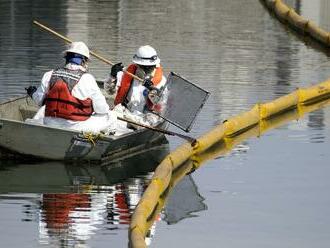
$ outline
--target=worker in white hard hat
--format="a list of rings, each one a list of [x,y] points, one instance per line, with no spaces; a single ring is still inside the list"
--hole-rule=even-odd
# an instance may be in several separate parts
[[[142,81],[135,79],[124,71],[124,67],[121,62],[112,66],[110,75],[110,79],[105,85],[105,89],[112,93],[116,93],[114,102],[115,106],[115,110],[121,112],[120,108],[124,107],[131,115],[137,117],[136,120],[139,120],[139,117],[147,121],[151,125],[156,125],[159,120],[154,114],[150,115],[150,111],[155,111],[159,106],[158,99],[159,101],[158,92],[165,86],[166,80],[165,76],[163,74],[163,70],[160,64],[160,59],[155,49],[149,45],[145,45],[138,48],[133,58],[132,62],[125,70],[126,71],[139,77]],[[150,119],[146,120],[146,116]]]
[[[40,87],[31,86],[26,89],[28,95],[40,106],[44,106],[38,112],[37,116],[43,116],[43,124],[51,126],[96,133],[102,131],[109,133],[115,131],[116,115],[111,112],[106,100],[96,82],[95,78],[91,74],[87,72],[87,66],[90,55],[88,47],[82,42],[73,42],[68,49],[64,51],[65,65],[57,69],[46,72],[43,76]]]

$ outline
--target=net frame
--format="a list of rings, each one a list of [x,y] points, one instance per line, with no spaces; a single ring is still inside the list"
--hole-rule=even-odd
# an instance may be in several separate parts
[[[207,100],[210,94],[209,92],[205,90],[193,83],[192,83],[186,79],[176,73],[172,72],[170,72],[166,82],[165,86],[162,90],[161,95],[165,95],[163,94],[166,88],[169,92],[171,91],[171,87],[173,87],[174,81],[177,77],[179,79],[176,81],[182,81],[191,88],[189,89],[200,93],[201,97],[200,100],[200,104],[193,110],[191,114],[192,114],[191,118],[188,120],[186,125],[184,125],[170,116],[167,112],[168,108],[165,108],[165,113],[163,110],[161,113],[153,111],[153,113],[175,126],[185,131],[186,132],[190,132],[191,129],[195,121],[197,116],[200,112],[202,108]],[[185,95],[186,94],[182,94],[181,96],[180,94],[180,101],[182,101],[182,99]],[[172,104],[176,105],[174,101],[174,104],[172,101]],[[171,100],[173,100],[170,95]]]

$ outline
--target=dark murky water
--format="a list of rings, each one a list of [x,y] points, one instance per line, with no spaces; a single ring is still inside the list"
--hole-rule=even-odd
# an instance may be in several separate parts
[[[95,51],[114,62],[121,61],[127,65],[138,46],[149,43],[157,49],[166,72],[174,71],[211,92],[210,97],[191,132],[191,136],[199,136],[225,119],[249,108],[257,102],[269,101],[296,89],[326,80],[330,75],[330,65],[328,52],[309,39],[296,36],[269,14],[259,1],[206,0],[194,1],[87,1],[8,1],[0,1],[0,101],[22,94],[25,87],[31,84],[37,85],[44,72],[62,63],[61,52],[66,48],[62,41],[32,25],[32,20],[39,20],[74,40],[83,40]],[[330,227],[329,208],[330,198],[328,193],[330,172],[329,168],[330,108],[325,108],[309,114],[300,121],[290,123],[278,129],[268,132],[259,139],[251,139],[239,146],[229,155],[207,163],[199,170],[184,180],[172,195],[168,205],[151,232],[152,247],[327,247],[330,241],[328,233]],[[141,194],[151,175],[145,171],[124,170],[124,175],[117,175],[107,167],[98,168],[88,167],[78,168],[56,163],[27,165],[23,164],[1,164],[0,179],[0,233],[2,247],[49,247],[103,247],[108,246],[123,247],[127,245],[127,225],[130,214]],[[329,3],[325,0],[310,1],[286,0],[292,7],[324,28],[330,30]],[[110,67],[94,58],[89,69],[99,79],[107,78]],[[171,150],[183,142],[172,137],[170,143]],[[134,158],[123,164],[138,165],[139,158]],[[82,187],[91,180],[96,180],[93,187],[88,188]],[[159,159],[154,159],[154,167]]]

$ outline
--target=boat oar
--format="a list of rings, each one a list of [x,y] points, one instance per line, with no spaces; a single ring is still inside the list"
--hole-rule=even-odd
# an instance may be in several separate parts
[[[117,119],[128,123],[136,125],[142,127],[158,132],[168,135],[175,136],[182,138],[186,140],[192,144],[190,145],[194,145],[196,141],[196,139],[192,137],[188,136],[178,133],[163,129],[161,129],[154,127],[150,126],[140,123],[124,118],[120,117],[117,117]]]
[[[73,42],[72,40],[68,38],[63,35],[62,35],[48,27],[35,20],[34,19],[33,24],[34,24],[54,35],[60,38],[69,44]],[[110,65],[114,65],[114,63],[98,54],[92,51],[90,51],[90,54],[100,60]],[[144,80],[137,76],[129,72],[124,70],[123,72],[131,76],[135,79],[140,81],[143,82]]]

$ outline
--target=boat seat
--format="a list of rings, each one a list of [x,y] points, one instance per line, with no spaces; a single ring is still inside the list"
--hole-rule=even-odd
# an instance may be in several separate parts
[[[22,121],[26,120],[28,118],[32,119],[33,117],[36,113],[38,111],[38,107],[37,106],[21,105],[19,108],[20,114],[21,112],[22,120]]]

